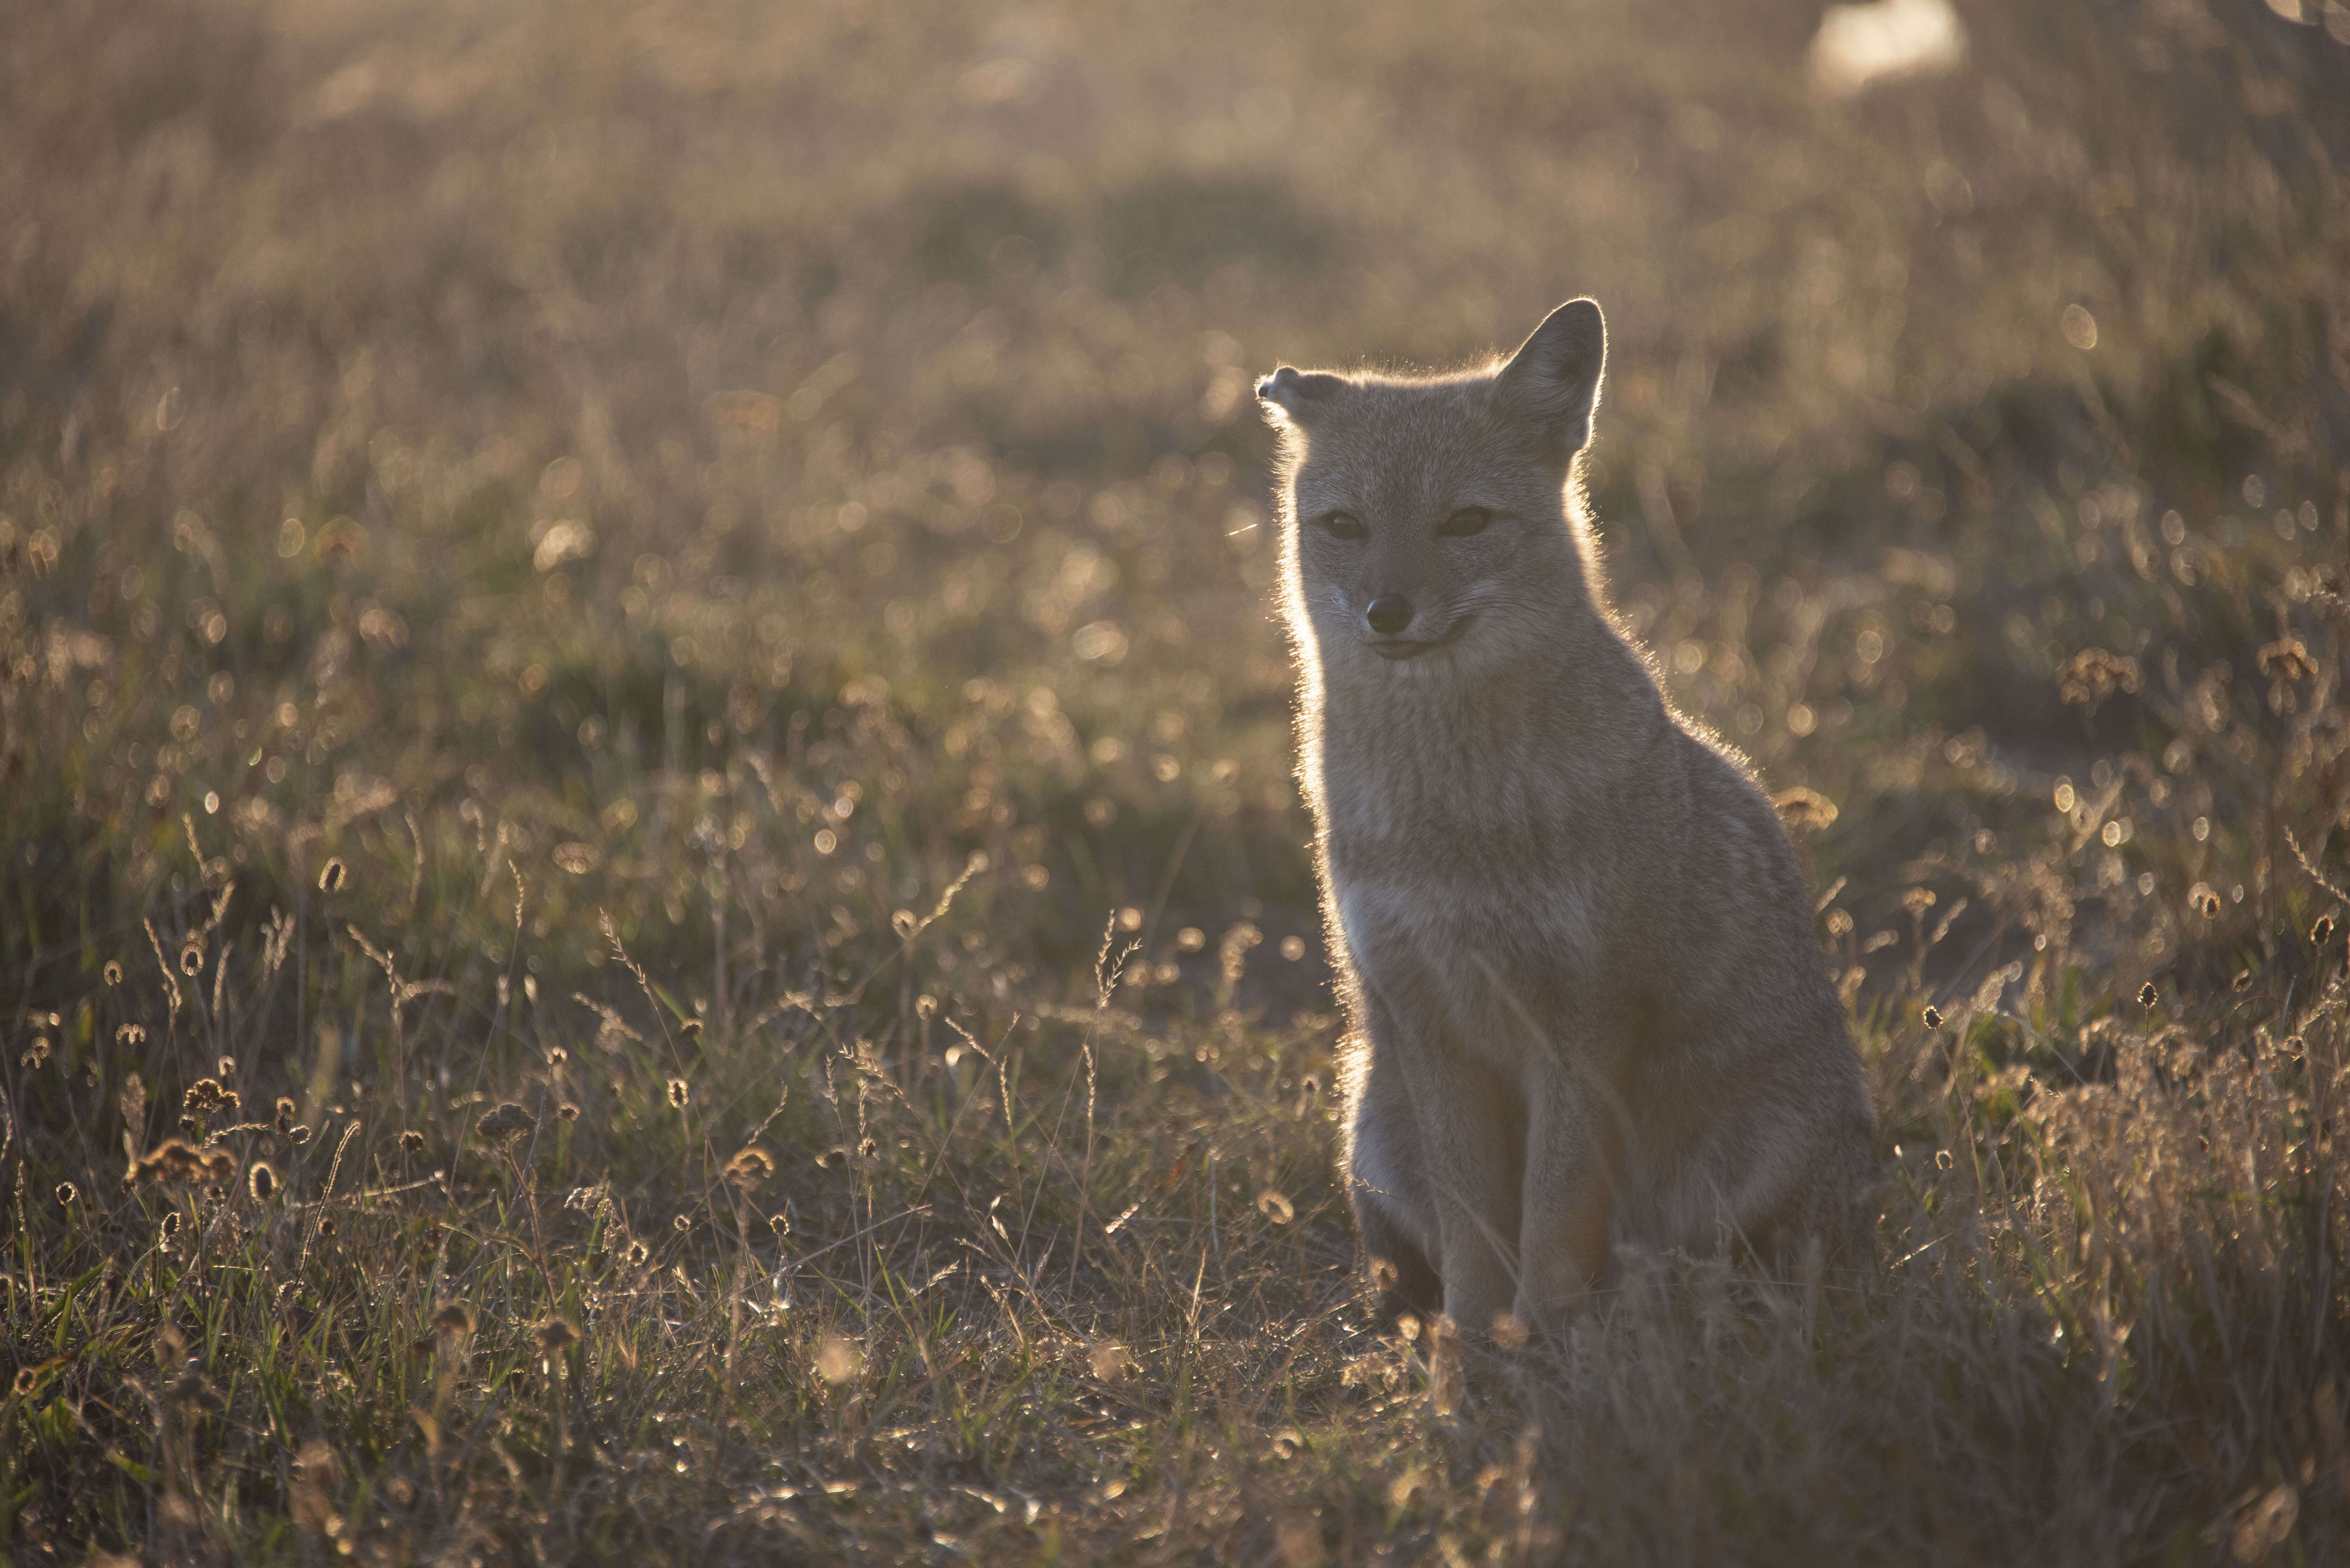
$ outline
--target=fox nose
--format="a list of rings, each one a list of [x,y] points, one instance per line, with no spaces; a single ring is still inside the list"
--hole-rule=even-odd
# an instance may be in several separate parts
[[[1410,624],[1414,615],[1413,607],[1406,597],[1399,595],[1382,595],[1372,599],[1367,608],[1367,618],[1373,631],[1384,636],[1399,633]]]

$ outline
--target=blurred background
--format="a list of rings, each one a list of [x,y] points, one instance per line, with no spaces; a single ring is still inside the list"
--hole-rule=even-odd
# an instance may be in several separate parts
[[[241,919],[307,897],[329,853],[383,888],[385,921],[449,919],[444,954],[512,942],[509,918],[417,900],[438,843],[511,859],[536,889],[532,962],[600,964],[599,908],[650,949],[717,959],[714,1007],[808,970],[986,854],[978,940],[1021,976],[1088,967],[1109,909],[1150,942],[1141,984],[1216,959],[1177,930],[1243,918],[1311,952],[1316,937],[1253,377],[1281,362],[1445,369],[1512,346],[1562,298],[1589,293],[1608,311],[1613,358],[1588,479],[1617,597],[1681,703],[1754,757],[1771,788],[1817,791],[1805,853],[1868,931],[1916,885],[1970,890],[1975,962],[2036,934],[2129,929],[2131,976],[2181,962],[2189,896],[2262,899],[2276,824],[2255,822],[2262,773],[2334,721],[2275,698],[2258,654],[2325,597],[2350,520],[2350,12],[2333,0],[1669,5],[715,3],[69,0],[14,9],[0,39],[0,768],[7,807],[5,960],[32,1002],[160,917],[169,941],[242,877]],[[2063,841],[2099,799],[2085,879],[2057,887],[2016,846]],[[1296,961],[1278,1007],[1320,995],[1318,965]]]

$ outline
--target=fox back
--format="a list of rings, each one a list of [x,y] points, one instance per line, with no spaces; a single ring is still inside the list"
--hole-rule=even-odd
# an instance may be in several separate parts
[[[1317,822],[1316,857],[1341,992],[1354,1024],[1344,1067],[1347,1176],[1375,1277],[1402,1304],[1442,1309],[1479,1330],[1497,1313],[1544,1318],[1606,1278],[1616,1249],[1745,1245],[1770,1257],[1813,1240],[1850,1251],[1869,1180],[1869,1107],[1859,1067],[1813,938],[1810,906],[1785,833],[1742,763],[1667,707],[1651,670],[1608,611],[1577,477],[1600,394],[1607,345],[1599,307],[1584,299],[1559,307],[1508,361],[1456,376],[1423,379],[1278,369],[1258,390],[1281,435],[1283,597],[1300,672],[1301,777]]]

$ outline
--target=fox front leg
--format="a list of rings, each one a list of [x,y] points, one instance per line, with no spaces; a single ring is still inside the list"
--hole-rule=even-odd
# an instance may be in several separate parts
[[[1513,1312],[1528,1330],[1551,1326],[1584,1308],[1608,1272],[1610,1234],[1627,1133],[1625,1063],[1621,1056],[1600,1070],[1535,1075],[1527,1090],[1527,1127],[1519,1242],[1520,1272]]]
[[[1436,1220],[1436,1259],[1444,1314],[1464,1333],[1483,1336],[1493,1333],[1497,1318],[1510,1308],[1518,1287],[1518,1139],[1505,1088],[1495,1075],[1440,1037],[1407,1054],[1414,1111],[1428,1164],[1426,1179]]]

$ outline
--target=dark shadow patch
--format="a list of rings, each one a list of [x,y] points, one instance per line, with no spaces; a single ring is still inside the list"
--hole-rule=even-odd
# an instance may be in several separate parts
[[[1067,250],[1067,233],[1060,221],[1005,187],[974,186],[941,194],[929,208],[917,252],[923,272],[933,280],[977,284],[986,279],[999,245],[1022,240],[1034,246],[1037,265],[1048,267],[1057,264]]]
[[[1320,267],[1331,248],[1326,226],[1301,209],[1287,191],[1270,182],[1243,180],[1199,181],[1169,178],[1113,196],[1103,214],[1103,244],[1115,289],[1137,295],[1169,280],[1194,288],[1221,266],[1248,261],[1269,271],[1305,274]]]

